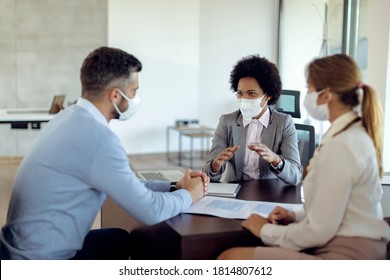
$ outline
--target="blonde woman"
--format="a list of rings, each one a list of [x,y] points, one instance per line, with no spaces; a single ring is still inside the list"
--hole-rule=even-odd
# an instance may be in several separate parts
[[[361,75],[356,63],[346,55],[337,54],[332,56],[316,59],[307,66],[307,79],[308,91],[304,104],[309,113],[316,119],[331,122],[331,126],[323,138],[307,168],[303,184],[305,205],[303,213],[295,213],[279,207],[275,208],[267,219],[254,214],[242,223],[243,227],[249,230],[266,244],[274,247],[233,248],[221,253],[219,259],[386,259],[386,245],[390,237],[389,225],[384,221],[381,204],[382,190],[380,179],[382,175],[382,138],[383,116],[381,107],[375,91],[361,81]],[[361,116],[357,112],[361,110]]]

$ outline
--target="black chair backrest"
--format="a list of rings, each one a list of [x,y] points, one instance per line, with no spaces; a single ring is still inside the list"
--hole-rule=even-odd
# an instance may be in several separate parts
[[[292,90],[281,90],[281,95],[278,101],[274,106],[274,107],[277,111],[289,114],[294,118],[299,118],[301,117],[300,108],[300,91]]]
[[[301,163],[302,166],[306,166],[313,155],[314,154],[315,146],[315,131],[314,126],[310,125],[302,124],[295,124],[296,129],[297,133],[298,143],[298,147],[300,155]]]

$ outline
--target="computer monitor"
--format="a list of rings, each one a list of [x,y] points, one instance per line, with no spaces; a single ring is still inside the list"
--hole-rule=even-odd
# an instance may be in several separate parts
[[[274,107],[277,111],[289,114],[294,118],[299,118],[301,117],[300,108],[300,91],[292,90],[282,90],[281,95],[278,101],[275,105]]]

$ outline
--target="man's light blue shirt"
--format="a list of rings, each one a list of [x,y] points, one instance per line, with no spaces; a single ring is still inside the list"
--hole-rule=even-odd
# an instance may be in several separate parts
[[[99,109],[89,101],[88,100],[81,97],[80,97],[77,102],[76,105],[84,109],[90,113],[97,121],[104,125],[108,127],[108,123],[107,121]]]
[[[190,193],[184,189],[169,193],[170,182],[150,181],[141,182],[130,167],[127,155],[117,136],[111,131],[104,117],[94,105],[85,99],[80,99],[77,103],[60,112],[41,132],[20,165],[15,181],[6,224],[1,230],[0,244],[11,259],[69,259],[82,247],[84,239],[88,232],[107,195],[119,204],[133,217],[146,224],[154,224],[175,216],[190,205],[192,201]]]

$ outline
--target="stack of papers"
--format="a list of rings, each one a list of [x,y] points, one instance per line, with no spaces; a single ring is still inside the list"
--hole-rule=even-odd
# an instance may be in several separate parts
[[[229,198],[206,196],[200,200],[194,203],[185,211],[182,213],[203,214],[210,215],[224,218],[237,219],[245,219],[249,217],[252,213],[256,213],[266,218],[276,206],[280,206],[286,209],[293,211],[299,211],[303,210],[303,204],[292,204],[271,202],[259,201],[251,201]]]

